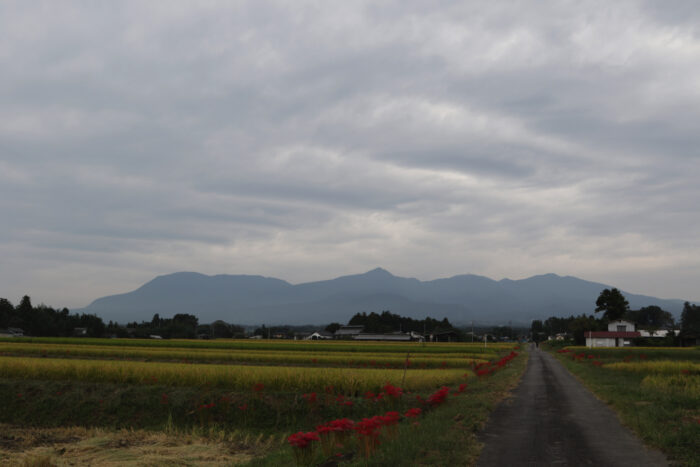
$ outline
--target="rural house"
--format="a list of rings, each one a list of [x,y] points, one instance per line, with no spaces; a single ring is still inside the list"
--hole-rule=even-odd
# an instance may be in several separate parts
[[[618,320],[608,323],[608,331],[588,331],[584,333],[586,340],[586,346],[590,348],[599,347],[622,347],[631,345],[630,339],[640,337],[640,333],[636,331],[634,323],[621,320]]]
[[[362,332],[365,326],[359,325],[346,325],[341,327],[335,331],[334,336],[337,339],[351,339]]]

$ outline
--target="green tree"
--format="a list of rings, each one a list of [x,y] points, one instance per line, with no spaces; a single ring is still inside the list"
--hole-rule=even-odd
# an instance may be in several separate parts
[[[530,329],[530,333],[534,342],[542,342],[545,338],[544,326],[541,320],[533,320]]]
[[[651,331],[662,329],[672,329],[675,324],[673,315],[657,306],[649,306],[636,310],[629,311],[625,317],[627,319],[634,322],[639,328]]]
[[[696,335],[700,334],[700,306],[685,302],[681,317],[681,335],[689,335],[691,334]]]
[[[576,345],[585,345],[585,333],[589,331],[596,331],[601,327],[601,323],[594,316],[580,315],[571,319],[568,326],[568,330],[573,336]]]
[[[216,320],[211,325],[212,338],[229,338],[233,337],[233,333],[230,325],[222,320]]]
[[[612,289],[604,289],[600,294],[596,302],[596,307],[595,312],[605,311],[603,317],[609,321],[612,321],[622,319],[629,310],[629,304],[622,294],[616,287]]]

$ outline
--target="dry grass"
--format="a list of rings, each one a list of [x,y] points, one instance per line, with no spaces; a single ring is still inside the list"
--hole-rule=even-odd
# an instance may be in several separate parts
[[[113,466],[178,465],[199,465],[212,466],[241,464],[279,444],[279,439],[248,436],[240,433],[225,433],[212,431],[206,434],[149,432],[140,430],[111,431],[102,429],[88,429],[77,427],[48,429],[44,428],[24,428],[0,424],[0,464],[11,466],[45,466],[90,465]]]

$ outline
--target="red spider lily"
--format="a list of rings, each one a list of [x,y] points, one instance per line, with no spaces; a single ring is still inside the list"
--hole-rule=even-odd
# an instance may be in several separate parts
[[[321,441],[321,446],[324,452],[328,456],[330,456],[333,450],[342,445],[348,434],[352,429],[354,425],[353,421],[346,418],[334,420],[324,425],[317,426],[316,429],[319,434]]]
[[[458,388],[456,392],[457,394],[461,394],[462,393],[466,390],[467,386],[467,384],[465,383],[461,383]]]
[[[23,394],[21,393],[17,393],[17,398],[22,398],[23,396]]]
[[[490,374],[491,374],[492,370],[489,368],[485,368],[481,369],[478,369],[476,372],[477,376],[480,377],[486,376]]]
[[[335,431],[340,432],[345,432],[350,430],[354,427],[355,422],[347,418],[340,419],[334,420],[328,423],[328,426],[331,426]]]
[[[238,405],[238,409],[242,411],[246,411],[248,409],[248,405],[244,403],[245,404],[243,404],[239,406]]]
[[[389,411],[391,412],[386,412],[383,416],[379,416],[381,417],[382,425],[385,426],[389,426],[396,425],[400,421],[401,415],[401,414],[395,411]]]
[[[310,404],[312,404],[316,402],[317,400],[317,393],[315,392],[311,392],[313,393],[303,394],[302,397]]]
[[[331,385],[324,387],[324,392],[327,394],[333,394],[334,390],[334,387]]]
[[[364,394],[364,398],[368,400],[371,400],[375,398],[375,394],[373,392],[369,391],[368,391]]]
[[[401,418],[401,414],[395,411],[391,411],[386,413],[382,416],[380,416],[381,420],[382,426],[386,427],[386,433],[389,438],[392,439],[396,438],[398,435],[398,428],[397,426]]]
[[[213,403],[205,404],[203,404],[198,407],[198,410],[204,410],[211,409],[215,407],[215,403],[211,402]]]
[[[256,383],[253,387],[253,391],[257,393],[260,393],[264,388],[264,384],[260,383]]]
[[[365,436],[378,436],[380,430],[383,425],[382,417],[378,415],[370,418],[363,418],[362,421],[358,422],[354,424],[353,429],[359,434]]]
[[[289,436],[287,440],[290,445],[294,447],[303,448],[307,447],[311,442],[320,440],[318,432],[309,432],[305,433],[300,431],[296,433]]]
[[[448,387],[443,386],[443,387],[428,397],[427,402],[432,406],[436,406],[441,404],[445,402],[447,398],[449,391]]]
[[[426,402],[425,401],[420,395],[416,395],[416,401],[420,403],[421,405],[425,405]]]
[[[377,416],[370,418],[365,418],[360,422],[356,423],[353,428],[356,432],[360,443],[360,449],[365,458],[369,458],[379,444],[378,436],[382,425],[381,417]]]
[[[161,404],[166,405],[169,403],[169,399],[167,394],[166,393],[162,393],[161,398]]]
[[[292,447],[295,459],[297,465],[307,465],[313,456],[313,442],[320,440],[318,433],[314,432],[309,432],[305,433],[300,431],[300,432],[290,435],[287,439],[288,442]]]
[[[596,357],[593,355],[588,355],[587,358],[589,359],[593,359]]]
[[[420,408],[410,408],[412,409],[407,410],[404,416],[408,418],[413,418],[417,417],[422,413],[422,409]]]
[[[400,398],[403,393],[403,391],[400,387],[394,386],[390,383],[386,383],[382,388],[384,393],[388,396],[392,397],[393,398]]]

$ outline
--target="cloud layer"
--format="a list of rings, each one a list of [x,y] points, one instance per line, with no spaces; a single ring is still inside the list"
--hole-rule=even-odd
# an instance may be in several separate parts
[[[102,295],[131,290],[155,275],[188,269],[205,273],[254,273],[300,282],[385,267],[394,273],[428,279],[462,273],[515,278],[546,272],[574,275],[619,286],[631,292],[696,300],[700,269],[698,189],[700,134],[700,17],[694,2],[578,2],[388,2],[43,2],[0,3],[0,216],[0,296],[18,300],[24,293],[54,306],[81,306]]]

